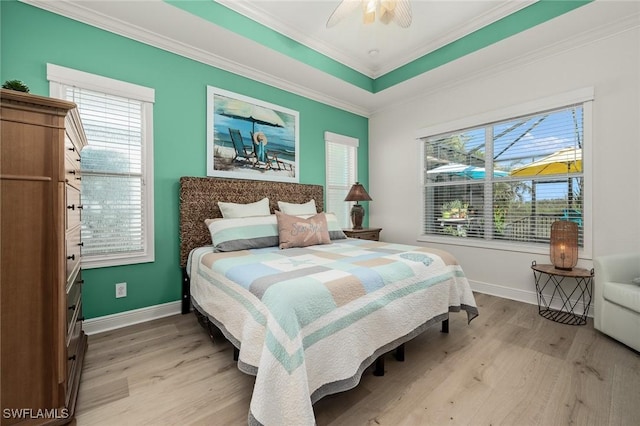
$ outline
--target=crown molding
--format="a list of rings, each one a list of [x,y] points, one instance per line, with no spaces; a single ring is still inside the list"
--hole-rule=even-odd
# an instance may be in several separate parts
[[[81,2],[72,2],[68,0],[49,1],[45,0],[19,0],[24,3],[89,25],[193,60],[275,87],[361,116],[368,117],[370,113],[369,109],[329,96],[325,94],[274,76],[259,70],[185,44],[175,40],[94,11],[83,6]]]
[[[381,66],[377,65],[374,69],[362,62],[358,61],[327,44],[318,38],[309,35],[283,23],[267,9],[250,5],[248,3],[231,0],[214,0],[218,3],[252,20],[296,41],[305,46],[341,63],[371,78],[377,78],[469,34],[493,23],[534,3],[538,0],[528,0],[512,1],[500,4],[444,36],[428,42],[420,48]]]
[[[521,0],[502,3],[488,11],[478,16],[464,25],[454,30],[439,38],[429,41],[418,49],[403,56],[396,61],[381,68],[371,76],[377,78],[430,53],[470,34],[480,29],[490,25],[510,15],[535,3],[538,0]]]
[[[351,57],[334,48],[330,45],[315,37],[311,37],[307,34],[287,25],[281,21],[267,9],[263,8],[251,7],[248,3],[231,0],[214,0],[218,3],[278,33],[290,38],[303,45],[348,67],[371,78],[374,78],[374,73],[368,65],[362,62],[355,60]]]
[[[480,70],[476,70],[464,77],[453,80],[448,83],[439,83],[427,87],[423,85],[423,90],[413,96],[407,97],[399,101],[393,102],[372,110],[370,115],[372,116],[430,96],[443,91],[447,91],[466,84],[470,82],[492,76],[554,56],[562,54],[621,34],[630,31],[640,28],[640,11],[615,21],[591,28],[552,44],[544,46],[521,55],[509,58]]]

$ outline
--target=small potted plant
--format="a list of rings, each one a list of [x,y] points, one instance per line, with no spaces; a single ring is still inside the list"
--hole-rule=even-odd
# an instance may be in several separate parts
[[[22,81],[18,80],[7,80],[2,86],[2,88],[17,91],[28,93],[29,92],[29,88]]]

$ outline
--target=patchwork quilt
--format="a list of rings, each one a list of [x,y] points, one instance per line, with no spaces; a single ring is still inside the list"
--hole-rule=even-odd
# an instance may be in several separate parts
[[[353,388],[359,381],[362,373],[378,356],[411,339],[431,325],[446,319],[448,312],[466,310],[469,322],[478,314],[473,294],[461,268],[449,253],[428,248],[347,238],[331,244],[281,250],[277,247],[217,253],[210,247],[198,248],[191,253],[188,268],[191,279],[191,293],[194,306],[218,326],[239,351],[238,369],[256,376],[249,414],[249,424],[272,425],[315,425],[312,404],[323,396]]]

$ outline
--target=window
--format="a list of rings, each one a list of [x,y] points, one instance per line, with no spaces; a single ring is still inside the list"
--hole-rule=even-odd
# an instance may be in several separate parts
[[[344,201],[350,188],[357,181],[357,150],[359,142],[358,139],[336,134],[329,132],[325,132],[326,158],[326,211],[335,213],[341,225],[345,228],[351,227],[350,223],[350,210],[353,203]]]
[[[428,236],[442,236],[469,242],[473,240],[511,241],[528,244],[549,242],[551,223],[557,220],[569,220],[579,224],[579,245],[584,248],[585,202],[585,166],[582,155],[585,138],[585,111],[590,111],[590,99],[563,106],[479,125],[422,137],[424,160],[424,206],[423,235]]]
[[[52,96],[69,100],[77,103],[88,143],[81,153],[83,220],[82,227],[83,253],[83,267],[88,268],[147,262],[154,261],[153,228],[153,189],[152,120],[154,93],[152,89],[48,64],[47,72]]]

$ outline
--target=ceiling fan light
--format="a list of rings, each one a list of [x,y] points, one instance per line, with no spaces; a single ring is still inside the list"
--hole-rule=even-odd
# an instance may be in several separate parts
[[[393,12],[392,12],[388,10],[383,7],[381,7],[379,17],[380,22],[381,22],[386,25],[390,23],[393,20],[394,16]]]
[[[365,15],[369,14],[373,14],[374,18],[375,16],[375,12],[377,8],[378,1],[376,0],[366,0],[361,4],[363,4],[363,8],[364,12]]]
[[[396,5],[396,1],[394,0],[382,0],[380,3],[382,13],[391,12],[395,11],[394,10]]]
[[[375,20],[375,11],[371,12],[365,12],[363,15],[363,23],[366,24],[372,24]]]

